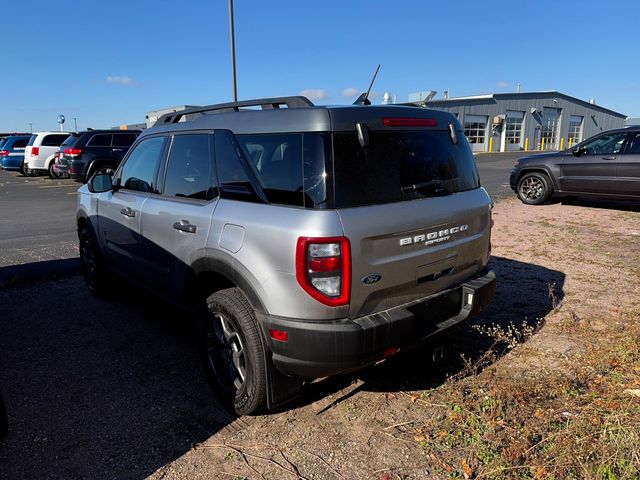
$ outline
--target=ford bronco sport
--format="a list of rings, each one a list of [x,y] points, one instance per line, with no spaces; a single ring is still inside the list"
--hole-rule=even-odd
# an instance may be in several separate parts
[[[238,414],[251,414],[266,405],[270,409],[294,397],[306,381],[364,367],[410,347],[484,310],[495,290],[495,274],[487,269],[490,251],[491,199],[480,183],[473,157],[458,120],[450,114],[414,106],[315,106],[304,97],[285,97],[216,105],[167,114],[140,135],[114,174],[96,174],[79,191],[77,218],[82,270],[89,289],[98,294],[108,286],[107,272],[116,271],[170,301],[202,311],[204,364],[211,384]]]

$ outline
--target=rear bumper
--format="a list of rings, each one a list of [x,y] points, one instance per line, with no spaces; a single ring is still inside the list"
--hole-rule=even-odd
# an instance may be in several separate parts
[[[493,271],[485,271],[479,276],[441,293],[409,304],[355,319],[344,319],[324,321],[308,321],[268,316],[258,316],[272,353],[273,362],[281,372],[305,378],[319,378],[364,367],[385,358],[385,351],[392,349],[406,350],[449,328],[478,314],[488,305],[495,292],[496,277]],[[269,329],[284,330],[288,335],[288,342],[282,342],[271,339]]]
[[[68,162],[68,169],[67,171],[70,177],[70,178],[78,180],[84,182],[86,178],[86,174],[87,166],[85,162],[72,160],[73,161]]]
[[[3,157],[0,163],[3,169],[8,170],[18,170],[24,158],[25,157]]]

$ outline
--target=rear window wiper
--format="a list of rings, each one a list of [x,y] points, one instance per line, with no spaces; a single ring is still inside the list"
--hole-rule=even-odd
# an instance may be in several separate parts
[[[420,190],[426,189],[433,188],[433,193],[442,195],[451,193],[444,187],[444,182],[440,180],[432,180],[406,186],[400,188],[403,193]]]

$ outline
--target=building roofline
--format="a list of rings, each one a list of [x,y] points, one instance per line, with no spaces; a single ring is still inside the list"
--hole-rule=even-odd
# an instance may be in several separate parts
[[[419,102],[426,107],[433,106],[441,106],[449,104],[454,104],[467,101],[474,101],[491,100],[495,103],[498,100],[513,98],[555,97],[559,97],[587,107],[601,111],[621,118],[626,119],[627,115],[612,110],[580,99],[554,90],[549,91],[500,93],[494,93],[471,96],[458,97],[454,97],[447,99],[432,100],[427,102]]]

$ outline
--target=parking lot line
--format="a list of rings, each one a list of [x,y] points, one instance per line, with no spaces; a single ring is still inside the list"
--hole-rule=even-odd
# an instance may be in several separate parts
[[[78,188],[77,186],[73,185],[43,185],[45,186],[40,186],[38,187],[42,189],[45,188],[54,188],[69,187],[73,187]]]

